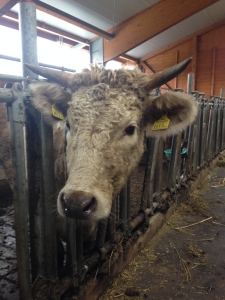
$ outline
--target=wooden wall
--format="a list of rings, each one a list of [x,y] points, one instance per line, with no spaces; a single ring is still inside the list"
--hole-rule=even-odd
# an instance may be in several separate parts
[[[192,62],[184,72],[175,79],[169,82],[167,87],[173,88],[182,88],[185,92],[187,89],[187,76],[189,72],[195,73],[195,90],[201,92],[205,92],[207,98],[211,95],[220,95],[220,89],[225,87],[225,23],[224,21],[219,24],[215,25],[208,29],[177,43],[163,49],[157,52],[142,58],[140,62],[141,66],[145,69],[146,72],[156,72],[167,68],[187,58],[192,56],[193,58]]]

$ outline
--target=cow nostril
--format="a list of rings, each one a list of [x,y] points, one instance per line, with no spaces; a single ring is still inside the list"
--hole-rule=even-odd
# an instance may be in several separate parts
[[[88,214],[94,211],[96,207],[97,202],[95,198],[96,197],[93,197],[87,201],[86,205],[83,210],[83,212]]]
[[[96,210],[97,204],[97,200],[92,194],[85,192],[80,191],[76,191],[74,192],[69,194],[61,193],[60,198],[60,204],[62,212],[64,213],[66,217],[70,218],[79,219],[88,219],[92,217]]]

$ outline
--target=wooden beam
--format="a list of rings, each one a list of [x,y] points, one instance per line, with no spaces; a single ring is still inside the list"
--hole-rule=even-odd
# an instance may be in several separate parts
[[[89,46],[89,40],[83,38],[74,34],[72,34],[63,30],[60,29],[47,24],[43,22],[37,21],[37,28],[39,28],[44,30],[47,32],[62,36],[63,38],[70,39],[73,41],[77,41],[76,42],[85,44]],[[6,17],[9,17],[17,22],[18,22],[18,14],[10,11],[6,15]]]
[[[0,17],[4,15],[7,12],[16,4],[17,4],[18,1],[16,0],[1,0],[0,3]]]
[[[111,32],[115,33],[115,38],[108,40],[104,40],[104,62],[114,58],[134,48],[178,23],[194,14],[219,1],[219,0],[180,0],[162,0],[151,6],[115,27]]]
[[[75,17],[56,8],[38,0],[34,0],[37,9],[55,17],[65,21],[81,28],[88,31],[93,33],[101,37],[108,39],[110,39],[114,37],[114,34],[104,31],[94,26]]]
[[[214,46],[213,50],[212,61],[212,67],[211,82],[211,95],[214,95],[214,91],[215,79],[215,72],[216,56],[216,49]]]

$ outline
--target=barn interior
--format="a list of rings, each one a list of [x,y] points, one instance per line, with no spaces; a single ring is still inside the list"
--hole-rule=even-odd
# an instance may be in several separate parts
[[[154,234],[144,229],[146,220],[135,208],[143,205],[143,183],[152,179],[145,167],[147,162],[156,160],[159,149],[161,154],[154,169],[155,175],[161,177],[161,181],[155,181],[151,191],[154,196],[147,208],[147,213],[151,216],[155,208],[161,214],[168,210],[167,203],[156,204],[159,198],[158,188],[163,191],[161,195],[169,195],[174,202],[178,202],[173,189],[186,185],[179,181],[184,172],[189,181],[197,178],[201,170],[207,168],[215,158],[225,149],[225,102],[224,98],[225,66],[225,0],[122,0],[71,0],[59,1],[55,0],[31,1],[1,0],[0,8],[0,88],[4,89],[7,84],[23,81],[25,77],[34,75],[21,67],[21,63],[27,62],[54,69],[73,73],[87,67],[89,63],[104,65],[108,68],[119,68],[132,69],[137,67],[145,73],[154,74],[192,57],[192,61],[182,73],[162,86],[158,92],[163,93],[169,90],[181,90],[193,94],[201,105],[200,113],[194,130],[189,129],[185,134],[165,142],[147,142],[145,155],[129,183],[130,189],[123,190],[121,198],[131,193],[131,208],[126,216],[126,226],[119,224],[123,214],[119,198],[114,208],[118,215],[115,221],[120,230],[119,237],[106,245],[101,241],[98,247],[104,257],[101,272],[97,272],[99,260],[96,252],[88,258],[80,253],[84,249],[76,249],[80,268],[90,266],[91,271],[84,271],[85,275],[79,270],[79,275],[73,275],[71,280],[66,277],[57,286],[54,266],[50,266],[53,270],[54,275],[37,277],[38,271],[34,271],[38,262],[32,262],[32,257],[25,264],[33,263],[32,271],[19,270],[19,283],[17,278],[18,274],[15,245],[13,197],[1,160],[0,164],[0,227],[0,265],[0,274],[1,286],[0,299],[44,299],[44,292],[47,300],[52,293],[52,299],[72,299],[73,295],[79,299],[98,299],[110,281],[110,274],[105,271],[107,263],[116,260],[116,252],[127,253],[128,259],[120,260],[121,269],[116,266],[111,272],[115,276],[133,258],[131,253],[137,254],[146,242],[139,241],[139,229],[147,239]],[[24,25],[28,23],[28,32],[36,29],[36,36],[29,36],[30,41],[39,40],[51,42],[35,52],[28,42],[24,38]],[[133,244],[128,252],[129,243],[121,250],[122,241],[121,237],[125,232],[129,238],[131,230],[135,232],[135,237],[142,246],[137,250]],[[6,119],[1,115],[6,113],[5,97],[2,101],[0,95],[0,126],[5,129]],[[5,29],[8,29],[20,37],[13,42],[6,36]],[[29,237],[24,239],[28,246],[24,253],[29,256]],[[9,42],[12,49],[19,51],[17,56],[6,47]],[[58,46],[59,52],[55,53],[50,49],[53,44]],[[49,56],[41,56],[37,51],[50,52]],[[23,252],[23,248],[18,247],[17,256]],[[7,140],[1,136],[0,146]],[[53,254],[49,253],[45,256],[50,260]],[[81,63],[80,52],[85,57]],[[177,159],[177,149],[182,153]],[[185,156],[188,148],[190,157]],[[49,249],[54,246],[49,241]],[[30,16],[30,7],[34,16]],[[185,191],[182,197],[187,197]],[[92,283],[95,288],[89,288]],[[91,264],[95,265],[94,271]],[[43,289],[43,294],[38,292]]]

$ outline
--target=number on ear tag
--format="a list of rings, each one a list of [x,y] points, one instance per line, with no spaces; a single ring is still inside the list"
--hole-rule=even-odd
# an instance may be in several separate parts
[[[64,118],[64,116],[62,112],[57,108],[55,104],[53,104],[52,107],[52,115],[58,119],[63,120]]]
[[[159,120],[155,121],[153,125],[152,130],[164,130],[168,128],[170,121],[170,119],[166,116],[168,115],[163,115]]]

